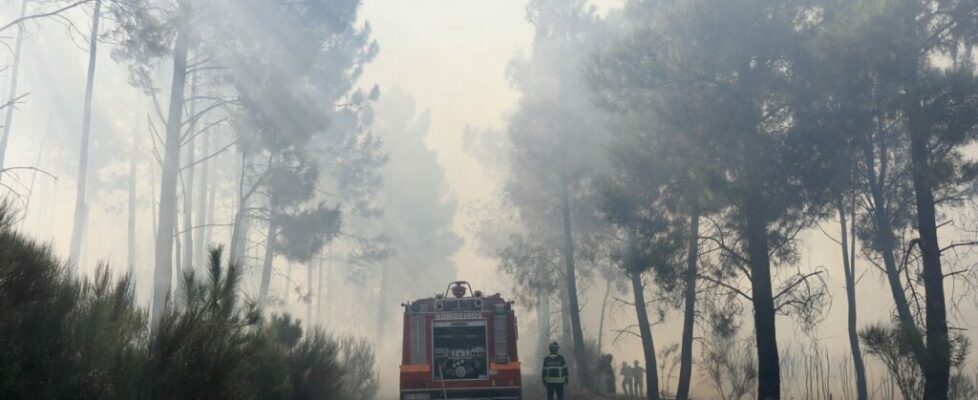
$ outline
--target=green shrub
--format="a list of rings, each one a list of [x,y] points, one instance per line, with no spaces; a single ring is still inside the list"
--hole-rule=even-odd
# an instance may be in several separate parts
[[[286,315],[275,316],[264,322],[255,306],[238,298],[241,270],[233,264],[222,266],[222,248],[212,249],[206,276],[184,275],[176,299],[168,299],[162,315],[150,331],[146,312],[135,303],[131,276],[113,279],[106,265],[100,265],[94,277],[80,280],[69,275],[67,265],[54,256],[50,248],[13,231],[8,210],[0,204],[0,398],[85,399],[372,399],[377,393],[373,348],[363,340],[349,338],[339,341],[321,331],[304,332],[299,322]]]

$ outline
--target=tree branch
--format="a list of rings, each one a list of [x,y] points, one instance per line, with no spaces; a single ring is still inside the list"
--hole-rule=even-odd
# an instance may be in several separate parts
[[[57,15],[63,12],[90,2],[94,0],[80,0],[53,11],[30,15],[18,18],[0,27],[0,32],[20,24],[29,20],[43,18]]]
[[[704,275],[699,275],[698,278],[702,279],[720,286],[725,288],[741,296],[750,301],[753,301],[752,297],[741,290],[737,288],[727,284],[720,281]]]

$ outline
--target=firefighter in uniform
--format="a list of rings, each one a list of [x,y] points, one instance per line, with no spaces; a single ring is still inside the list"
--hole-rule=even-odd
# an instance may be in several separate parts
[[[563,356],[558,353],[559,346],[556,342],[552,342],[549,346],[550,354],[544,359],[541,377],[546,388],[548,400],[564,400],[564,388],[568,381],[568,370],[566,362]]]

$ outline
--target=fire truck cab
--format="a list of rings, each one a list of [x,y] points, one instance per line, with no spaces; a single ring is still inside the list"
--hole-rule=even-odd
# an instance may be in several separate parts
[[[473,291],[466,281],[457,281],[449,284],[444,294],[405,303],[402,362],[400,366],[400,400],[456,399],[502,400],[521,399],[521,366],[517,352],[517,323],[512,307],[513,302],[503,299],[498,293],[491,296],[484,296],[481,291]]]

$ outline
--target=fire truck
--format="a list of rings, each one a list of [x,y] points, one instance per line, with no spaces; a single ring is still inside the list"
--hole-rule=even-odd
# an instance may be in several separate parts
[[[466,281],[457,281],[449,284],[444,293],[404,304],[403,351],[400,369],[400,400],[459,399],[499,400],[522,399],[521,382],[521,366],[517,351],[517,321],[512,308],[513,302],[505,300],[499,293],[485,297],[481,291],[473,291]]]

